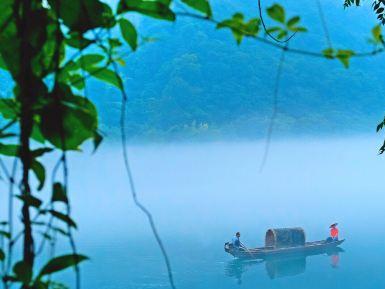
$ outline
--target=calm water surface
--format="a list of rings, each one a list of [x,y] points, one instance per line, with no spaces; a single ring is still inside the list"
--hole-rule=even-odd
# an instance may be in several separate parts
[[[177,288],[383,288],[385,284],[384,214],[385,204],[383,177],[385,172],[385,159],[376,155],[378,140],[362,138],[349,139],[284,141],[273,143],[266,167],[262,174],[258,172],[263,147],[262,143],[225,143],[136,147],[130,148],[133,169],[141,199],[153,213],[171,259]],[[77,237],[80,249],[93,258],[83,268],[83,287],[87,289],[168,288],[167,276],[161,255],[154,241],[144,216],[132,205],[124,172],[119,147],[112,145],[107,145],[95,156],[73,157],[71,189],[73,193],[75,213],[81,227]],[[235,231],[241,231],[243,242],[250,246],[262,245],[266,228],[274,227],[302,226],[306,231],[308,241],[323,239],[328,235],[328,225],[337,220],[340,224],[341,237],[348,239],[343,245],[344,252],[332,256],[324,254],[297,259],[263,263],[237,261],[223,251],[223,243],[231,238]],[[66,274],[62,278],[71,278]]]

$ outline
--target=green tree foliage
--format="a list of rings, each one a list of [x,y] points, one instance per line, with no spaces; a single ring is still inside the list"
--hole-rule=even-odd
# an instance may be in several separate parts
[[[376,0],[372,1],[372,6],[374,11],[377,16],[377,19],[383,24],[385,24],[385,1],[381,0]],[[344,7],[347,8],[354,5],[359,7],[362,1],[360,0],[344,0]]]

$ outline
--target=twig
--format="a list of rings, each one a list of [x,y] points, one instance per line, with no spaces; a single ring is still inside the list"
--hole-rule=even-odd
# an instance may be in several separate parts
[[[247,37],[259,42],[270,46],[279,49],[284,50],[289,53],[298,54],[313,57],[321,58],[325,59],[325,55],[323,53],[314,51],[306,50],[295,48],[290,48],[280,44],[261,37],[257,35],[251,35],[246,31],[234,26],[229,26],[229,28],[233,29],[238,32],[243,34]],[[219,24],[221,22],[214,19],[208,18],[203,16],[188,12],[176,12],[175,14],[182,17],[187,17],[199,19],[204,20],[211,22],[215,24]],[[358,52],[350,56],[353,57],[364,57],[373,56],[384,52],[385,50],[384,48],[379,48],[369,52]]]
[[[128,98],[124,86],[121,90],[122,95],[121,112],[120,123],[122,148],[124,163],[130,186],[132,197],[135,204],[147,217],[152,231],[155,238],[161,251],[166,265],[168,276],[169,282],[172,289],[176,289],[175,285],[170,261],[162,240],[159,234],[157,229],[152,215],[150,212],[138,199],[136,188],[128,157],[127,146],[126,130],[125,125],[126,111],[126,107]],[[118,66],[113,60],[112,64],[115,72],[119,76]]]
[[[326,40],[327,43],[330,48],[332,48],[332,44],[331,39],[327,25],[324,13],[323,12],[322,6],[320,0],[315,0],[316,2],[319,13],[320,18],[321,22],[324,32]]]
[[[273,109],[267,133],[265,148],[262,160],[260,167],[260,173],[262,172],[265,166],[269,152],[274,125],[278,110],[278,95],[279,91],[280,83],[285,57],[286,49],[282,50],[281,55],[279,62],[274,86],[273,99]]]

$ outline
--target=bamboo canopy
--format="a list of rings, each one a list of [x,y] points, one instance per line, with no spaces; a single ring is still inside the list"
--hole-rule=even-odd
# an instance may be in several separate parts
[[[299,227],[295,228],[286,228],[270,229],[266,232],[265,243],[265,247],[281,248],[299,246],[305,245],[305,233],[303,229]]]

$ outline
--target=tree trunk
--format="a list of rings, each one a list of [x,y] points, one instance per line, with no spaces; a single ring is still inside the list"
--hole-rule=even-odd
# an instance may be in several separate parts
[[[33,105],[36,99],[36,85],[34,82],[34,76],[32,66],[33,54],[33,50],[29,42],[30,36],[33,29],[33,17],[31,14],[31,7],[33,0],[24,1],[16,1],[17,21],[17,27],[20,40],[21,38],[20,51],[20,76],[18,81],[19,91],[19,100],[21,104],[20,127],[20,158],[22,165],[22,195],[26,196],[31,194],[29,180],[29,172],[31,168],[31,160],[30,137],[32,132],[33,122]],[[35,256],[34,249],[34,243],[30,213],[30,206],[25,201],[22,210],[22,215],[24,227],[23,260],[33,268]]]

